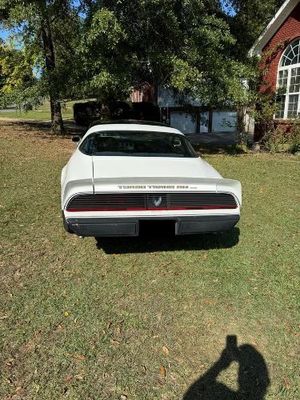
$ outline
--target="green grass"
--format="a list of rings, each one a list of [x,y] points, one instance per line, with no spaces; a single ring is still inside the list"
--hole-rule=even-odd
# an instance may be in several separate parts
[[[299,399],[299,228],[300,160],[292,156],[276,156],[264,154],[239,156],[210,155],[205,158],[225,176],[242,181],[244,201],[238,239],[236,231],[216,236],[169,238],[153,238],[107,241],[98,249],[93,238],[82,240],[64,232],[61,222],[59,200],[60,192],[59,183],[60,171],[74,146],[70,140],[25,131],[22,127],[1,123],[0,171],[0,255],[0,399],[120,399],[122,395],[129,399],[183,399],[188,388],[218,360],[224,348],[227,335],[237,335],[238,344],[250,344],[262,355],[269,371],[270,383],[266,396],[252,398],[258,400]],[[233,389],[237,388],[238,363],[234,362],[217,379]],[[185,397],[193,400],[215,398],[211,397]]]
[[[16,110],[6,111],[0,110],[0,119],[3,118],[19,119],[30,120],[48,121],[51,119],[50,112],[50,105],[49,101],[45,101],[41,106],[36,109],[25,112],[26,111],[20,111]],[[64,104],[62,108],[62,113],[64,120],[73,119],[73,107],[74,101],[69,101]]]

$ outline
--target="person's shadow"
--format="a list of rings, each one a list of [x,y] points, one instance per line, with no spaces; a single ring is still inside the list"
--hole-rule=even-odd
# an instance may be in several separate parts
[[[238,347],[236,336],[227,336],[227,342],[226,347],[221,354],[220,357],[212,367],[192,385],[184,395],[183,400],[264,400],[270,381],[267,366],[262,355],[252,346],[248,344],[244,344]],[[239,364],[238,375],[238,391],[232,390],[225,385],[217,381],[218,375],[224,370],[228,368],[233,360]]]

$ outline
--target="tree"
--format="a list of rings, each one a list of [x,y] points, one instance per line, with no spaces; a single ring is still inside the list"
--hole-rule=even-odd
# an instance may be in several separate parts
[[[86,57],[86,70],[91,73],[88,81],[92,88],[106,97],[128,92],[136,84],[146,81],[157,87],[159,85],[169,85],[183,93],[188,93],[202,100],[204,104],[217,105],[226,102],[230,104],[247,101],[248,93],[243,86],[242,79],[254,73],[250,65],[233,57],[236,40],[232,35],[224,14],[222,14],[219,3],[213,0],[130,0],[98,0],[91,2],[85,2],[86,12],[84,40],[82,46],[87,54],[94,54],[91,58]]]
[[[72,72],[76,70],[73,68],[76,45],[76,33],[79,28],[79,18],[70,0],[0,0],[0,13],[3,23],[8,27],[18,29],[18,36],[21,40],[21,46],[25,53],[31,55],[35,63],[31,66],[36,70],[39,77],[39,85],[40,91],[39,95],[47,94],[50,100],[51,118],[53,131],[58,132],[63,132],[63,124],[60,101],[63,95],[70,92],[70,82],[72,79]]]
[[[256,64],[248,58],[247,53],[266,21],[271,16],[282,0],[267,0],[263,4],[258,0],[228,0],[226,4],[232,8],[231,16],[224,12],[225,0],[80,0],[75,2],[71,0],[0,0],[0,15],[9,27],[18,27],[25,53],[32,54],[35,64],[35,70],[39,71],[39,89],[50,96],[52,122],[54,130],[62,130],[60,99],[64,97],[93,96],[106,103],[112,100],[126,99],[132,88],[142,83],[147,82],[156,88],[160,86],[170,86],[181,93],[190,95],[201,100],[203,104],[211,107],[224,105],[241,107],[253,100],[253,91],[245,89],[245,78],[252,80],[256,77]]]
[[[256,40],[280,7],[284,2],[285,0],[222,0],[223,7],[229,7],[231,11],[227,19],[229,25],[232,33],[237,41],[235,48],[235,57],[240,60],[243,60],[247,56],[248,52]]]
[[[0,104],[3,108],[9,104],[14,104],[28,108],[33,105],[37,105],[41,102],[39,83],[33,73],[32,66],[34,62],[28,53],[25,52],[24,49],[18,49],[8,44],[0,43]]]

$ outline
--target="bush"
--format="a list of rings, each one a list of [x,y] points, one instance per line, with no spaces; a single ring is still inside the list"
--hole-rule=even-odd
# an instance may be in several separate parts
[[[265,133],[262,143],[264,149],[273,153],[280,152],[288,152],[295,153],[300,151],[300,126],[299,121],[293,121],[290,126],[283,126],[279,125],[273,129],[271,129]]]
[[[282,126],[277,126],[277,127],[266,132],[262,141],[262,142],[264,149],[273,153],[285,151],[288,151],[288,141],[287,134],[286,130],[281,127]]]
[[[290,146],[289,151],[292,153],[300,152],[300,126],[299,122],[295,122],[292,127],[290,134],[291,138],[290,139]]]

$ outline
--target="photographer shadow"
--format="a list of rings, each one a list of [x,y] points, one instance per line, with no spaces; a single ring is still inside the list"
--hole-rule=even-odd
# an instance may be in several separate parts
[[[236,336],[227,336],[227,344],[220,357],[210,369],[194,383],[190,387],[183,397],[183,400],[264,400],[270,382],[268,369],[263,357],[253,346],[246,344],[237,347],[236,342]],[[217,381],[219,374],[224,370],[228,368],[233,361],[238,362],[238,390],[234,391],[222,383]]]

